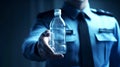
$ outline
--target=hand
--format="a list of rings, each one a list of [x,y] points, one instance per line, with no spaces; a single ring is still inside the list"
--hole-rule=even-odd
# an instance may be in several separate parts
[[[64,55],[62,54],[56,54],[52,48],[51,48],[49,44],[50,38],[50,30],[46,30],[46,31],[42,33],[39,39],[39,43],[37,47],[38,47],[38,49],[39,55],[43,57],[43,58],[54,59],[60,58],[64,58]]]

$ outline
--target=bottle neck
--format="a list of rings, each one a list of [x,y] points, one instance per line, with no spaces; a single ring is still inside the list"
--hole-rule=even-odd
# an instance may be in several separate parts
[[[61,17],[61,14],[57,14],[59,15],[55,15],[55,17]]]

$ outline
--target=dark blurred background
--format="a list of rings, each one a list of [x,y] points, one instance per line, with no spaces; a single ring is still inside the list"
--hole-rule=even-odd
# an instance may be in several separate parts
[[[0,2],[0,67],[42,67],[42,66],[44,67],[44,63],[46,62],[36,62],[28,60],[24,58],[21,52],[21,47],[24,40],[28,35],[31,27],[32,26],[36,16],[39,12],[43,12],[54,8],[58,8],[62,7],[64,0],[2,0]],[[92,8],[98,8],[112,12],[120,23],[120,0],[89,0]]]

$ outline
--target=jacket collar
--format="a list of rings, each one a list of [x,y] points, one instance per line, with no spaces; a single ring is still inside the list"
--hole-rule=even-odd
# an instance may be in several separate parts
[[[92,12],[91,12],[89,4],[87,4],[87,6],[82,10],[78,10],[80,9],[75,8],[68,3],[65,2],[63,8],[64,12],[70,17],[73,19],[75,19],[78,15],[80,12],[81,12],[85,13],[86,17],[86,18],[91,19],[92,16]]]

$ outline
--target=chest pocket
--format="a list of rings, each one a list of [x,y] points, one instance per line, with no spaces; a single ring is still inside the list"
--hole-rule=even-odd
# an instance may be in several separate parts
[[[66,40],[67,52],[66,54],[68,55],[72,55],[73,53],[72,54],[73,50],[75,54],[75,50],[76,44],[75,45],[76,39],[76,35],[75,35],[73,30],[66,30]]]
[[[113,34],[114,33],[107,33],[103,32],[105,33],[99,33],[95,34],[95,36],[97,40],[97,41],[106,42],[116,42],[117,40]]]
[[[101,28],[100,28],[98,33],[96,34],[95,35],[97,39],[97,41],[112,42],[116,42],[117,40],[113,34],[113,29]]]
[[[66,43],[74,42],[76,39],[76,37],[73,31],[74,30],[66,30]]]

